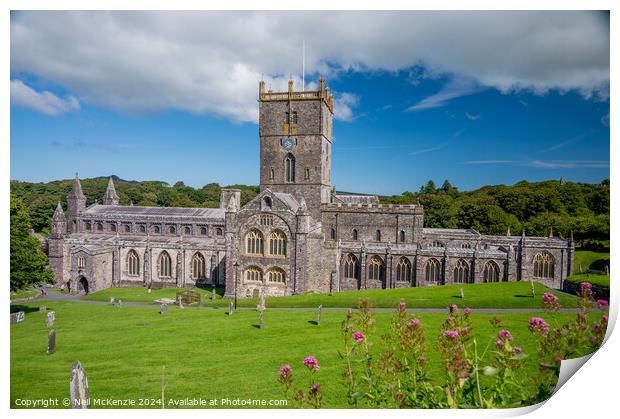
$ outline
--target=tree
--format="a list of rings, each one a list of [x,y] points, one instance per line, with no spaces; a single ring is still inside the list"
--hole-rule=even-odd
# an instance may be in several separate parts
[[[420,193],[425,194],[431,194],[435,193],[437,189],[435,184],[433,180],[429,180],[426,185],[421,187],[420,189]]]
[[[22,200],[11,195],[10,206],[10,287],[11,291],[16,291],[27,287],[36,283],[53,283],[54,278],[53,273],[48,266],[48,259],[41,249],[39,241],[30,234],[31,228],[30,218],[27,210]]]

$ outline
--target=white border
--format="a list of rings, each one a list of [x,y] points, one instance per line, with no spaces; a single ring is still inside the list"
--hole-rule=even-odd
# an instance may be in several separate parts
[[[583,417],[609,415],[616,410],[617,379],[620,375],[620,364],[616,358],[620,350],[618,333],[610,335],[604,346],[547,402],[537,409],[456,411],[439,411],[322,410],[319,415],[342,418],[409,417],[413,415],[427,417],[442,417],[477,418],[515,416],[534,410],[528,415],[533,418],[554,417]],[[468,10],[606,10],[611,10],[611,75],[617,67],[617,49],[618,2],[598,0],[591,1],[511,0],[506,2],[471,0],[467,2],[443,0],[417,2],[398,0],[384,0],[380,2],[364,0],[353,2],[318,0],[310,2],[297,2],[274,0],[255,2],[248,0],[230,0],[210,3],[208,8],[216,10],[240,10],[249,9],[278,10],[300,9],[311,10],[339,10],[353,8],[363,10],[463,10],[466,5]],[[9,205],[10,151],[9,141],[10,135],[9,117],[10,105],[10,10],[74,9],[79,10],[192,10],[205,9],[205,2],[190,0],[163,1],[159,0],[115,0],[101,1],[57,0],[53,2],[42,0],[5,0],[0,5],[2,12],[0,19],[0,74],[2,98],[0,104],[1,160],[2,192],[1,197],[4,208]],[[9,325],[6,318],[2,323],[0,345],[3,378],[0,382],[0,405],[3,413],[8,413],[10,417],[23,418],[44,416],[49,419],[71,417],[107,417],[112,413],[136,417],[163,418],[172,415],[176,417],[191,417],[213,415],[224,418],[268,415],[274,418],[288,418],[291,414],[289,410],[253,411],[244,410],[192,411],[167,411],[159,410],[112,412],[102,410],[76,411],[61,410],[29,411],[9,409],[10,379]],[[612,187],[612,208],[618,208],[618,152],[616,118],[611,118],[610,128],[611,148],[610,172]],[[0,222],[1,246],[3,279],[8,280],[9,264],[9,218],[5,215]],[[617,287],[613,287],[611,298],[611,320],[615,323],[619,304]],[[611,217],[612,242],[618,243],[618,219]],[[1,301],[9,301],[8,283],[0,287]],[[619,272],[620,267],[614,246],[611,272]],[[300,417],[314,417],[318,412],[305,410],[292,413]],[[611,82],[611,97],[617,97],[618,91],[617,85]],[[610,100],[610,115],[617,115],[615,104]]]

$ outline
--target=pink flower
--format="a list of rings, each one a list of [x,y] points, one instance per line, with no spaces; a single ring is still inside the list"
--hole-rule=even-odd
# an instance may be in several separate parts
[[[504,349],[504,345],[505,345],[504,341],[501,339],[497,339],[496,342],[496,347],[501,350]]]
[[[465,308],[464,307],[463,312],[465,316],[470,316],[472,312],[472,309],[470,308]]]
[[[416,328],[420,326],[420,320],[418,318],[415,318],[411,319],[410,323],[412,327]]]
[[[601,322],[604,323],[608,323],[608,317],[607,315],[603,315],[601,318]]]
[[[304,359],[303,364],[310,370],[317,371],[321,368],[320,367],[317,360],[311,354]]]
[[[588,290],[588,291],[592,289],[592,284],[588,282],[584,282],[580,283],[580,288],[582,292],[586,290]]]
[[[316,384],[312,384],[310,388],[310,393],[314,395],[318,394],[320,391],[320,385],[315,383]]]
[[[352,336],[355,341],[359,343],[364,341],[365,337],[365,335],[361,332],[353,332]]]
[[[514,355],[515,354],[519,354],[522,353],[522,348],[518,346],[515,346],[513,350]]]
[[[466,327],[462,329],[460,334],[463,336],[465,336],[469,334],[470,330],[470,328],[468,327]]]
[[[557,296],[550,292],[545,292],[543,295],[542,303],[545,308],[552,310],[558,310],[560,307],[559,299]]]
[[[608,307],[609,304],[607,300],[601,299],[600,298],[597,302],[598,308],[602,310]]]
[[[498,337],[503,341],[507,341],[505,340],[511,341],[513,340],[513,336],[511,334],[508,330],[500,330],[498,334]]]
[[[454,315],[456,312],[458,308],[456,304],[451,304],[449,307],[449,313],[452,315]]]
[[[292,374],[292,368],[290,365],[286,364],[282,366],[281,366],[279,370],[280,376],[283,378],[285,378]]]
[[[459,334],[460,333],[456,330],[445,330],[443,333],[444,336],[452,340],[454,340],[458,338]]]
[[[403,301],[402,300],[399,304],[399,308],[398,306],[399,311],[404,311],[406,308],[406,303]]]
[[[446,319],[446,323],[450,325],[453,325],[455,322],[453,317],[451,316],[450,316]]]
[[[539,317],[534,317],[529,320],[529,330],[534,333],[546,334],[548,331],[549,326],[545,320]]]

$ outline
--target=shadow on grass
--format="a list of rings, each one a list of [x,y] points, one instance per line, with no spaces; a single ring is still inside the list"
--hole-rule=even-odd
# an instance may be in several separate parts
[[[310,320],[307,322],[313,325],[317,325],[318,327],[318,322],[314,320]]]
[[[514,297],[519,298],[534,298],[531,294],[529,295],[516,294],[515,296],[514,294]]]
[[[12,305],[10,305],[10,313],[16,313],[14,312],[24,311],[25,313],[38,312],[40,308],[36,307],[27,306],[16,304]]]

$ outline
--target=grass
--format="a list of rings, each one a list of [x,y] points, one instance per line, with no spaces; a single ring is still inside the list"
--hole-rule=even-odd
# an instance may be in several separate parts
[[[597,285],[601,287],[608,288],[610,287],[610,275],[591,273],[585,273],[573,275],[566,280],[572,282],[573,282],[578,284],[582,282],[589,282],[594,285]]]
[[[601,259],[609,259],[611,254],[584,250],[580,250],[575,252],[574,261],[574,271],[578,272],[582,271],[585,272],[589,269],[591,264],[595,261]]]
[[[530,282],[505,282],[500,283],[475,284],[393,289],[385,290],[350,291],[328,294],[309,293],[283,297],[267,297],[266,302],[267,307],[290,308],[299,307],[303,308],[318,307],[348,307],[355,308],[359,297],[371,298],[375,307],[389,308],[396,307],[403,298],[411,308],[444,308],[452,304],[474,308],[539,308],[541,295],[550,289],[541,284],[535,283],[536,297],[532,296]],[[110,297],[127,301],[151,302],[166,295],[172,299],[179,289],[160,289],[148,294],[145,288],[111,288],[88,295],[85,299],[100,301],[109,301]],[[563,307],[577,307],[575,296],[553,290]],[[216,301],[207,300],[204,305],[224,307],[228,305],[228,301],[221,299],[222,290],[218,290],[220,294]],[[258,298],[238,299],[238,304],[242,307],[256,307]],[[465,298],[461,300],[460,293],[463,287]],[[210,295],[209,291],[198,289],[199,292]]]
[[[9,299],[14,300],[33,297],[38,295],[40,293],[36,290],[26,289],[28,290],[21,290],[16,292],[12,292]]]
[[[92,399],[156,399],[160,397],[160,380],[165,367],[165,400],[190,398],[215,399],[283,399],[281,388],[276,381],[279,366],[288,363],[293,366],[296,376],[296,385],[306,385],[308,377],[301,363],[305,356],[312,353],[319,361],[321,369],[317,376],[324,394],[324,407],[348,407],[341,375],[343,365],[337,353],[341,346],[340,325],[346,313],[330,311],[323,312],[321,326],[314,325],[315,311],[265,311],[266,329],[257,328],[257,313],[253,311],[238,311],[228,317],[225,309],[203,310],[170,308],[168,315],[159,315],[156,307],[117,307],[74,302],[46,301],[47,309],[56,311],[57,352],[46,356],[47,332],[43,314],[37,311],[38,302],[25,303],[26,317],[25,322],[10,326],[10,377],[11,407],[16,408],[15,399],[68,398],[68,379],[72,362],[79,360],[87,373]],[[534,313],[514,313],[502,315],[506,327],[528,355],[524,373],[532,375],[537,371],[536,341],[527,329],[527,321]],[[440,325],[447,315],[443,313],[424,313],[419,315],[427,336],[428,345],[427,356],[432,376],[441,384],[440,361],[434,348]],[[484,347],[497,334],[488,321],[493,315],[473,312],[474,332]],[[379,336],[385,332],[391,313],[375,313],[378,331],[370,338],[375,346],[380,346]],[[556,321],[565,321],[575,314],[554,314]],[[591,313],[592,318],[598,318],[599,313]],[[541,314],[549,320],[549,314]]]

